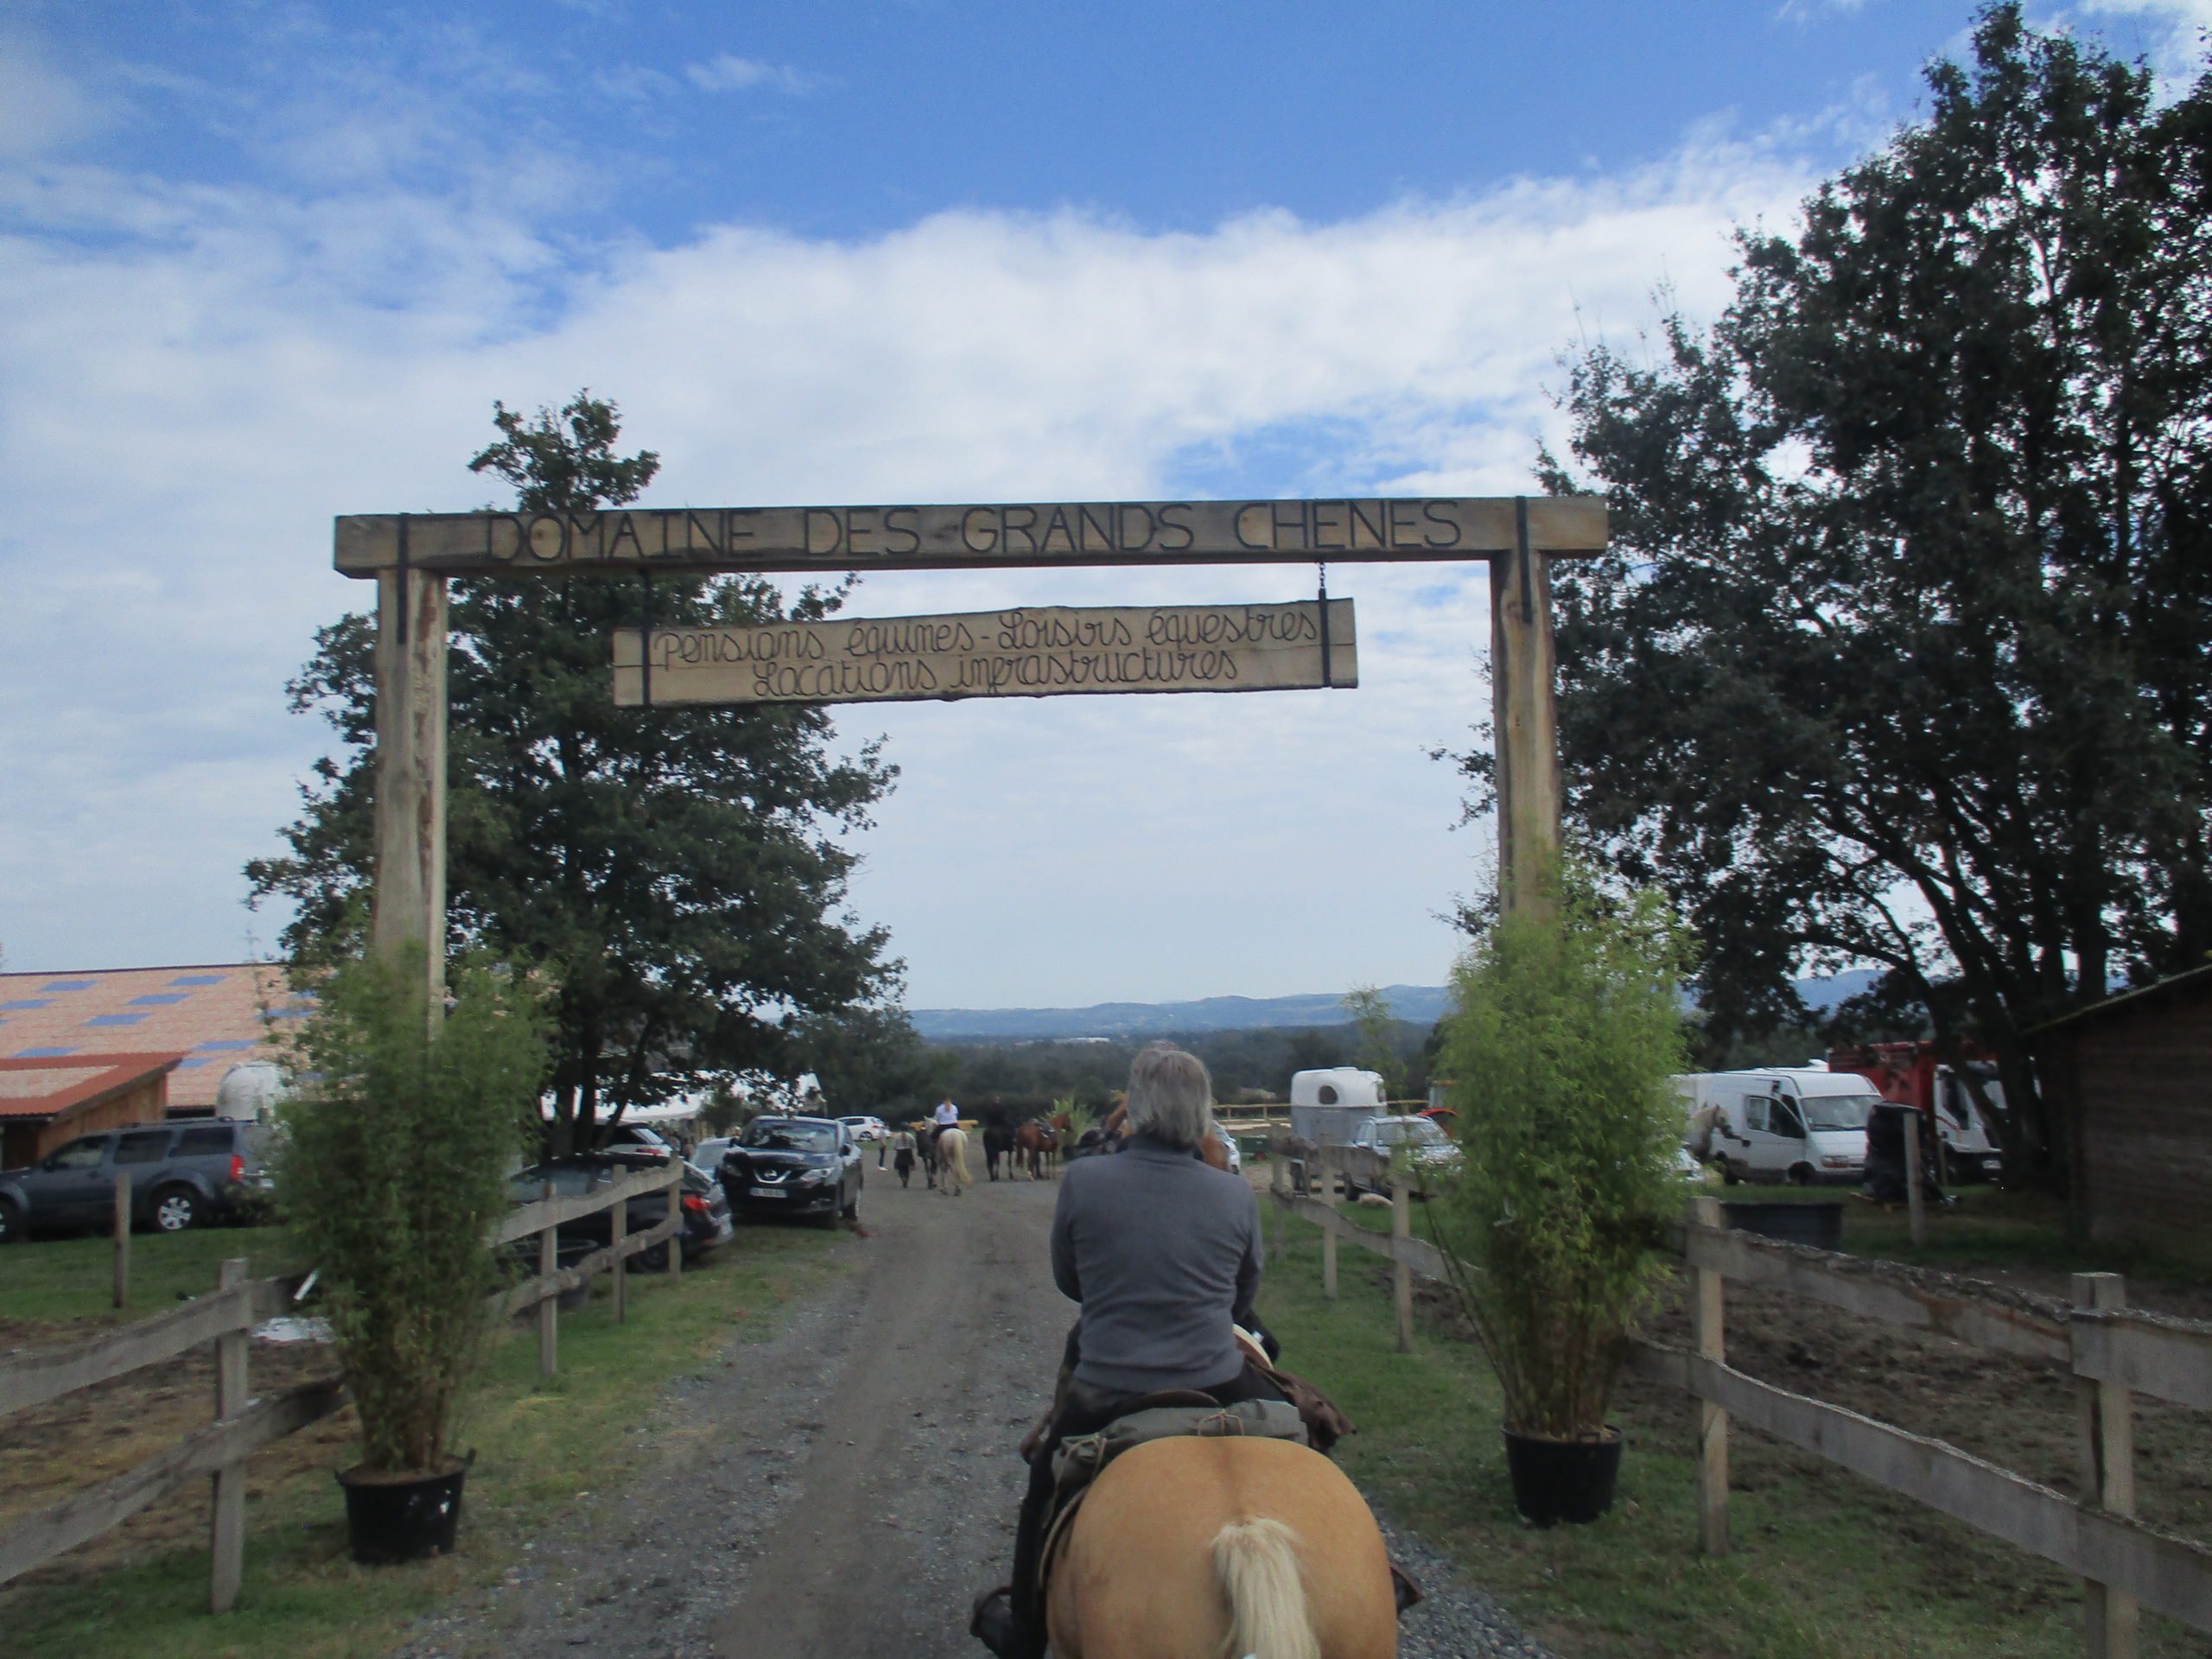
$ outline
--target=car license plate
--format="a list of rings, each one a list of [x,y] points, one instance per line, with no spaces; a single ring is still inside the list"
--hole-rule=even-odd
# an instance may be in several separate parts
[[[753,1186],[748,1189],[749,1195],[757,1198],[780,1198],[785,1195],[785,1189],[773,1186]]]

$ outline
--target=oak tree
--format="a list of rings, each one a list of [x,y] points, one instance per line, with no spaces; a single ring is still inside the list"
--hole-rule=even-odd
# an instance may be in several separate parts
[[[1789,982],[1805,969],[1880,963],[1883,996],[1948,1044],[1993,1050],[2005,1088],[1994,1120],[2012,1172],[2058,1173],[2063,1140],[2037,1096],[2025,1032],[2108,989],[2204,962],[2212,931],[2212,77],[2162,106],[2150,73],[2075,37],[2036,33],[2008,3],[1980,14],[1971,65],[1934,64],[1928,116],[1818,191],[1795,235],[1743,232],[1733,304],[1707,329],[1675,317],[1650,353],[1598,346],[1571,361],[1572,469],[1546,461],[1549,488],[1602,490],[1611,505],[1611,552],[1557,568],[1561,741],[1573,823],[1625,876],[1662,882],[1689,915],[1706,950],[1698,992],[1716,1036],[1810,1020]]]
[[[454,582],[451,601],[448,869],[451,938],[539,964],[559,985],[552,1005],[557,1142],[583,1147],[627,1105],[660,1100],[719,1072],[796,1071],[791,1028],[798,1016],[875,1001],[897,983],[883,930],[861,926],[843,908],[855,854],[842,843],[896,775],[873,745],[839,757],[827,713],[811,706],[617,708],[611,691],[612,632],[641,622],[648,591],[637,577],[592,575]],[[315,655],[289,688],[294,709],[327,717],[342,745],[303,787],[304,814],[283,831],[289,852],[247,866],[256,898],[283,894],[298,906],[283,942],[295,956],[309,955],[352,925],[372,875],[373,618],[357,613],[319,631]],[[521,511],[588,513],[635,499],[658,467],[652,452],[617,455],[618,410],[586,391],[530,419],[495,404],[499,438],[468,463],[513,485]],[[650,588],[653,619],[665,624],[817,619],[837,608],[843,592],[807,588],[789,603],[765,580],[660,578]]]

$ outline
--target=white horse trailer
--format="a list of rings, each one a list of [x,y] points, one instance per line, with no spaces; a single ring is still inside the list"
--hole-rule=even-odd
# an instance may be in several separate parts
[[[1350,1145],[1364,1122],[1388,1111],[1384,1081],[1380,1073],[1348,1065],[1297,1071],[1291,1079],[1290,1102],[1293,1135],[1319,1145]]]

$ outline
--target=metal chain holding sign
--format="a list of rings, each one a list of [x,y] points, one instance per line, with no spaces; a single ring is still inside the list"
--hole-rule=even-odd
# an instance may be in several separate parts
[[[1320,652],[1321,681],[1323,688],[1333,688],[1331,617],[1326,587],[1326,562],[1317,562],[1318,597],[1317,601]]]

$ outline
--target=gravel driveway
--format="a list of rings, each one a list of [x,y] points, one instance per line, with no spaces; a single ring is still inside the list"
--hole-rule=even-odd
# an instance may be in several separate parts
[[[621,1459],[641,1473],[579,1506],[569,1535],[540,1540],[533,1560],[491,1596],[423,1624],[399,1659],[988,1659],[964,1630],[970,1595],[1002,1580],[1025,1471],[1014,1446],[1046,1402],[1072,1307],[1051,1287],[1046,1243],[1056,1183],[984,1183],[951,1199],[873,1172],[861,1209],[868,1236],[845,1242],[855,1266],[764,1340],[735,1342],[720,1369],[673,1388]],[[1478,1592],[1446,1589],[1448,1567],[1413,1540],[1393,1545],[1433,1598],[1406,1619],[1404,1650],[1410,1659],[1546,1659]]]

